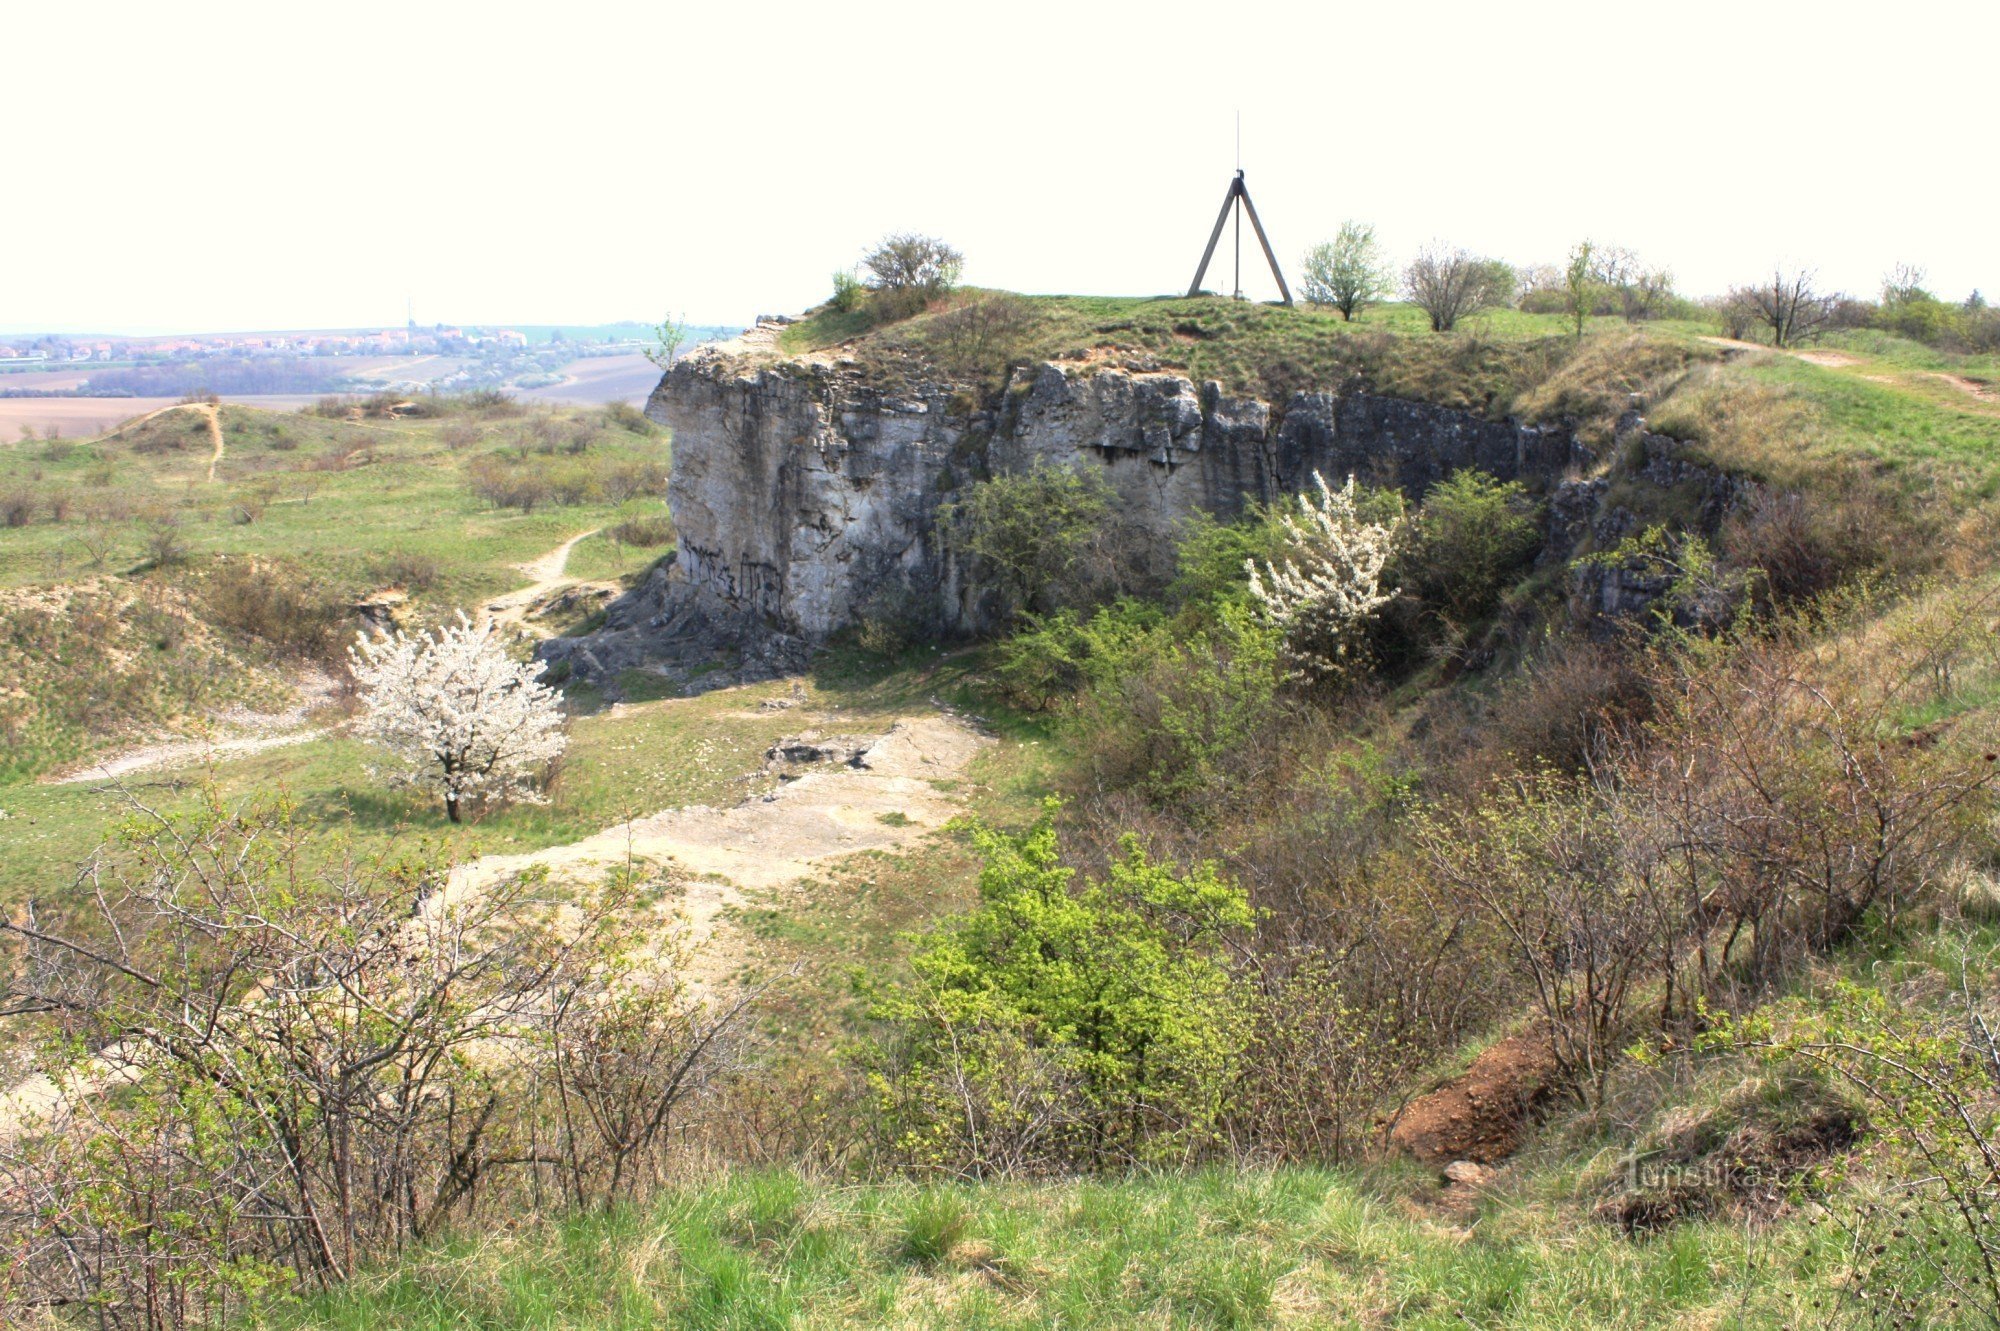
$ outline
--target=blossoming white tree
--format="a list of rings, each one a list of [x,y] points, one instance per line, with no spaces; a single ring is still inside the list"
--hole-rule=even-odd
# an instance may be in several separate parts
[[[1297,511],[1281,514],[1291,553],[1285,560],[1267,562],[1260,573],[1255,561],[1246,561],[1251,589],[1260,610],[1284,633],[1284,653],[1290,677],[1307,683],[1336,681],[1353,670],[1364,626],[1397,592],[1381,590],[1380,575],[1393,551],[1401,520],[1382,523],[1368,521],[1359,513],[1355,481],[1351,475],[1343,488],[1334,491],[1316,471],[1313,477],[1317,493],[1301,497]]]
[[[467,802],[503,797],[543,803],[534,783],[545,765],[561,754],[567,745],[558,693],[538,681],[540,666],[511,659],[494,623],[472,623],[460,612],[457,625],[417,634],[361,636],[349,652],[365,709],[357,731],[388,750],[396,761],[389,773],[392,783],[434,790],[442,795],[448,817],[457,823]]]

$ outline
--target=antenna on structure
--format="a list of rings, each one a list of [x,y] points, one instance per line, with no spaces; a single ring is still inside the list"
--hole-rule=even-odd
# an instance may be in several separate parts
[[[1242,298],[1241,275],[1241,230],[1243,213],[1247,211],[1252,226],[1286,306],[1292,306],[1294,302],[1271,245],[1248,193],[1241,161],[1240,110],[1236,119],[1236,145],[1237,167],[1187,295],[1191,297],[1200,295],[1202,284],[1225,224],[1235,212],[1235,268],[1234,297]]]

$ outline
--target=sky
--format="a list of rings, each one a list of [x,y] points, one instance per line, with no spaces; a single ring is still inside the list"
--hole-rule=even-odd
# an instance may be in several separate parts
[[[816,304],[873,239],[896,229],[936,233],[964,251],[968,283],[1035,292],[1153,294],[1186,289],[1237,159],[1286,270],[1348,218],[1369,222],[1399,261],[1434,239],[1521,263],[1558,261],[1580,237],[1628,247],[1699,295],[1787,266],[1810,265],[1828,286],[1871,295],[1894,263],[1918,263],[1939,295],[2000,294],[2000,164],[1991,91],[2000,61],[2000,4],[1678,3],[1671,4],[1015,3],[537,3],[24,3],[0,23],[0,163],[0,331],[160,332],[367,326],[397,323],[590,323],[678,314],[697,324],[735,324]],[[1274,294],[1245,235],[1246,295]],[[1206,285],[1228,287],[1227,241]]]

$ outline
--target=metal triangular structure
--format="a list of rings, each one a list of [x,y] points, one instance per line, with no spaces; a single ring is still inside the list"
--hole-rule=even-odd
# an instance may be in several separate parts
[[[1200,293],[1203,280],[1224,227],[1234,208],[1237,216],[1236,235],[1235,296],[1241,299],[1241,219],[1243,211],[1247,210],[1253,228],[1282,296],[1284,305],[1293,306],[1293,299],[1247,189],[1243,170],[1239,168],[1231,182],[1188,294],[1192,298]]]

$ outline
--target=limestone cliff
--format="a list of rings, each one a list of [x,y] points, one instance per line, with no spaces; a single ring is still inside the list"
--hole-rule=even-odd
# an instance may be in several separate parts
[[[1475,468],[1549,495],[1554,544],[1572,548],[1606,523],[1604,483],[1579,480],[1597,461],[1566,429],[1490,420],[1471,413],[1359,392],[1301,392],[1276,405],[1175,374],[1059,360],[1015,370],[995,406],[947,377],[920,373],[885,382],[854,361],[820,355],[787,359],[775,352],[757,344],[708,350],[677,363],[652,395],[646,412],[673,430],[669,495],[678,553],[640,588],[609,608],[605,629],[591,638],[550,643],[544,653],[584,677],[606,678],[636,666],[709,669],[719,681],[798,667],[813,646],[869,614],[891,613],[945,635],[987,628],[987,607],[972,594],[938,532],[938,510],[970,479],[1045,464],[1099,468],[1117,494],[1124,520],[1166,550],[1187,519],[1198,511],[1224,516],[1305,488],[1313,473],[1399,487],[1414,497],[1458,468]]]

